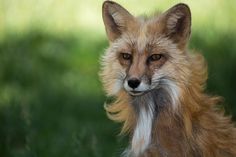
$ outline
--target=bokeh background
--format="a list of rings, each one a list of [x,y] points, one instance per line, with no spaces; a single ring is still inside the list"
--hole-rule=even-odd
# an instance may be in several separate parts
[[[102,0],[0,0],[0,157],[7,157],[114,157],[119,155],[125,147],[127,142],[127,137],[118,137],[120,126],[107,119],[102,103],[106,100],[97,74],[99,70],[99,57],[108,45],[101,15]],[[228,114],[233,114],[233,119],[236,120],[236,0],[201,0],[195,1],[185,0],[192,10],[192,36],[189,47],[203,53],[209,64],[209,77],[207,91],[213,95],[219,94],[225,98],[224,107]],[[135,15],[144,14],[150,14],[158,10],[163,11],[181,1],[173,0],[117,0]]]

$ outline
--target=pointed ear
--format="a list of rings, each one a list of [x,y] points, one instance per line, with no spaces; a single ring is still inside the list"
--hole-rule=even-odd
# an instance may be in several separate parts
[[[103,4],[102,12],[103,18],[104,23],[107,35],[109,40],[112,42],[119,37],[123,32],[127,30],[128,25],[134,18],[128,11],[118,4],[112,1],[105,1]]]
[[[186,46],[187,43],[189,39],[191,31],[191,13],[189,8],[186,4],[180,3],[167,10],[163,15],[164,29],[164,33],[169,37],[176,43],[177,43],[181,46]]]

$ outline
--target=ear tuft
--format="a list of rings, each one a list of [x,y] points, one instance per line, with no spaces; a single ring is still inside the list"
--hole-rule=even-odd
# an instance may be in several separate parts
[[[110,41],[114,41],[116,39],[126,30],[127,30],[128,24],[131,20],[132,22],[133,17],[128,11],[118,4],[112,1],[105,1],[103,4],[102,10],[103,14],[103,19],[107,34],[108,37]]]
[[[187,44],[186,43],[189,38],[191,30],[191,13],[189,8],[186,4],[180,3],[179,3],[165,12],[164,15],[165,27],[165,31],[166,35],[172,38],[176,42],[182,42],[183,44]]]

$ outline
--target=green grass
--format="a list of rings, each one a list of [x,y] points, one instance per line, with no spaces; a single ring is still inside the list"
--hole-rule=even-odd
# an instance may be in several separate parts
[[[21,2],[10,0],[0,0],[0,18],[3,22],[0,26],[0,123],[0,157],[7,157],[79,157],[107,157],[118,156],[126,146],[127,137],[117,137],[121,126],[107,119],[103,106],[105,98],[98,76],[99,66],[99,57],[108,45],[102,23],[100,8],[102,1],[54,1],[47,1],[25,0]],[[190,48],[196,49],[202,52],[209,64],[209,77],[207,89],[209,93],[223,96],[225,100],[225,107],[228,113],[232,113],[236,121],[236,99],[235,95],[236,83],[236,47],[235,16],[234,1],[230,0],[225,3],[219,0],[212,2],[202,0],[197,3],[188,1],[193,13],[193,30]],[[130,9],[132,13],[151,12],[159,8],[159,4],[153,5],[154,1],[140,1],[120,2]],[[167,8],[177,2],[173,0],[168,2],[160,1],[160,9]],[[207,10],[201,10],[203,5],[208,6]]]
[[[98,54],[97,50],[102,51],[106,44],[104,40],[93,42],[93,47],[84,48],[84,44],[85,40],[73,37],[57,37],[46,34],[34,32],[22,37],[17,38],[10,36],[0,45],[1,49],[0,54],[1,72],[0,83],[1,81],[0,98],[0,117],[1,125],[0,130],[1,134],[0,141],[0,150],[1,156],[59,156],[63,157],[68,156],[110,156],[110,152],[115,152],[116,134],[119,130],[114,130],[115,125],[109,122],[103,110],[103,106],[104,96],[97,77],[99,52]]]

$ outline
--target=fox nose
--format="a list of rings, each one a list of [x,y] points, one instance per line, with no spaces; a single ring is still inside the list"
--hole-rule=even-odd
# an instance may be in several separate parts
[[[136,78],[131,78],[133,79],[129,79],[128,82],[129,87],[133,88],[134,89],[138,87],[140,83],[140,80]]]

